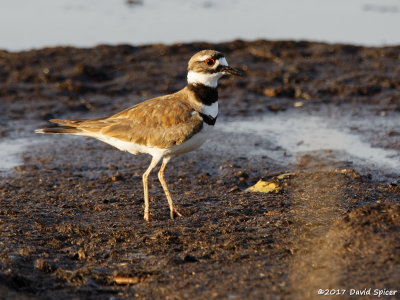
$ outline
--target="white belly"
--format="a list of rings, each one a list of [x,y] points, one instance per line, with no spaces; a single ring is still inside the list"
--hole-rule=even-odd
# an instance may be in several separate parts
[[[195,150],[201,146],[207,139],[213,127],[208,125],[204,123],[201,131],[196,134],[188,140],[183,143],[179,145],[175,145],[169,148],[165,148],[165,149],[154,147],[142,145],[130,142],[123,141],[119,139],[98,134],[82,134],[80,135],[89,136],[98,139],[115,147],[122,151],[126,151],[132,154],[144,153],[159,157],[172,156],[189,152]]]
[[[207,139],[208,138],[213,126],[210,126],[204,123],[203,126],[202,130],[196,134],[188,140],[183,143],[179,145],[176,145],[170,148],[169,149],[169,153],[166,155],[176,155],[186,153],[195,150],[201,146]]]
[[[94,134],[89,136],[96,138],[117,148],[122,151],[126,151],[130,153],[136,155],[134,154],[142,153],[149,154],[153,156],[163,157],[164,156],[168,153],[168,149],[164,149],[153,147],[137,144],[136,143],[123,141],[119,139],[102,135],[96,135]]]

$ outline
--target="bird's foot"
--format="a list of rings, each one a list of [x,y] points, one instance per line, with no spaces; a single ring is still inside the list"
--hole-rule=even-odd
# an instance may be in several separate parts
[[[144,220],[149,221],[150,221],[149,212],[145,212],[144,215]]]
[[[172,209],[170,213],[171,219],[174,219],[175,215],[179,217],[182,217],[182,214],[174,208],[175,209]]]

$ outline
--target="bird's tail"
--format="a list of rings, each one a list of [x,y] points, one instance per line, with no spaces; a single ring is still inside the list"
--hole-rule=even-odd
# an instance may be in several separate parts
[[[82,132],[80,129],[72,127],[66,126],[55,126],[53,127],[52,127],[40,129],[35,130],[35,133],[50,134],[78,134]]]
[[[63,125],[61,126],[54,126],[46,128],[40,129],[35,130],[36,133],[51,134],[78,134],[82,133],[82,130],[76,127],[80,124],[82,120],[67,120],[53,119],[49,121],[54,123],[61,124]]]

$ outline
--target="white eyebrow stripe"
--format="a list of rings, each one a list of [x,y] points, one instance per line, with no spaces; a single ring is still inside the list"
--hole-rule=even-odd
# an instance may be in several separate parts
[[[225,57],[221,57],[219,58],[214,61],[219,62],[220,65],[228,66],[228,65],[227,61]],[[197,58],[199,59],[197,60],[201,62],[206,60],[206,59],[210,58],[210,55],[204,55]],[[217,62],[216,65],[218,65]]]

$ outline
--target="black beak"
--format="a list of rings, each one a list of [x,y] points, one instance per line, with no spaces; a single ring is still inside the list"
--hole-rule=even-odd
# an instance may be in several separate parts
[[[243,76],[245,76],[245,73],[242,71],[238,69],[233,68],[228,66],[221,66],[221,72],[225,74],[226,75]]]

